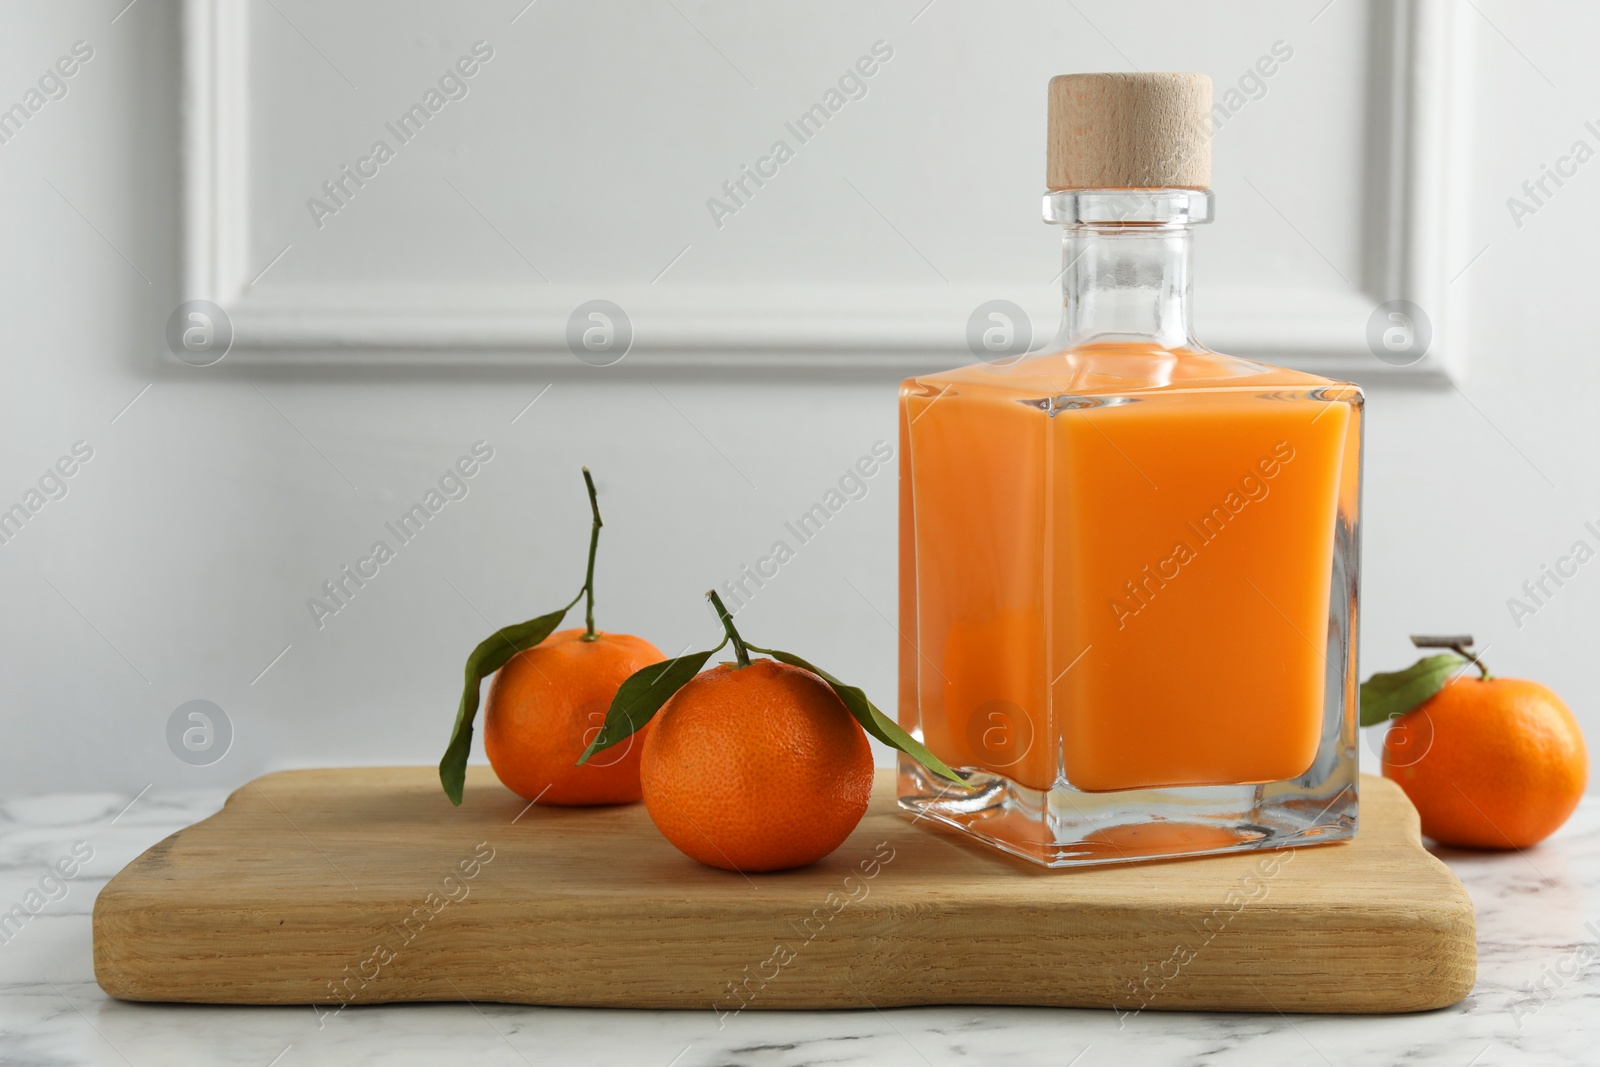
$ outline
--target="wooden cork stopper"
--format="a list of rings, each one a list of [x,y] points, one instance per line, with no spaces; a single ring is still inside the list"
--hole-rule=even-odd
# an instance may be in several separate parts
[[[1047,187],[1052,190],[1096,188],[1208,188],[1210,183],[1212,83],[1208,75],[1189,73],[1082,73],[1056,76],[1049,82],[1047,172]]]

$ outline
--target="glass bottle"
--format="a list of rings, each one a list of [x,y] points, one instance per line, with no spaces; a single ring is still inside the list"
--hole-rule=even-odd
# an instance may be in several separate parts
[[[1354,835],[1357,809],[1356,674],[1362,395],[1354,385],[1210,352],[1192,336],[1190,313],[1192,226],[1212,220],[1209,180],[1210,81],[1200,75],[1069,75],[1051,82],[1051,176],[1044,217],[1064,227],[1064,312],[1058,336],[1043,351],[909,379],[901,387],[900,723],[969,780],[969,790],[949,786],[902,757],[898,782],[901,806],[1045,866],[1070,866],[1327,842]]]

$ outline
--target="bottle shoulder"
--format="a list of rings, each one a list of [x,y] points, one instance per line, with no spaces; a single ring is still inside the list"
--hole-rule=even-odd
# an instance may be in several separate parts
[[[1145,396],[1192,393],[1315,392],[1359,405],[1363,400],[1359,388],[1347,382],[1200,349],[1171,350],[1143,344],[1106,344],[1033,354],[1006,363],[980,363],[911,378],[902,383],[902,394],[917,395],[955,391],[962,394],[991,396],[996,399],[1053,396],[1107,397],[1130,395]]]

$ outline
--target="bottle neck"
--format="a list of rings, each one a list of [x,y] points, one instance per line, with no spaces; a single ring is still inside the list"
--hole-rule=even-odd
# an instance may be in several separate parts
[[[1052,193],[1046,197],[1046,219],[1064,226],[1063,315],[1056,348],[1079,348],[1092,345],[1125,344],[1174,350],[1202,348],[1193,336],[1190,304],[1193,225],[1211,220],[1211,195],[1205,190],[1071,190]]]

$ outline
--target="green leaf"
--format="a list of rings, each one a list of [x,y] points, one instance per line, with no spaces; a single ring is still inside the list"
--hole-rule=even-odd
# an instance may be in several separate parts
[[[829,685],[850,713],[869,735],[885,744],[914,758],[930,770],[953,783],[964,787],[967,783],[925,747],[875,707],[860,688],[846,684],[798,656],[778,650],[756,648],[751,645],[752,650],[764,653],[781,662],[801,668],[816,675]]]
[[[577,762],[581,766],[593,755],[620,743],[648,723],[662,706],[680,689],[698,674],[709,658],[723,646],[689,654],[647,666],[634,673],[622,683],[609,707],[605,722]]]
[[[481,681],[508,663],[517,654],[542,642],[559,626],[572,604],[560,610],[500,629],[480,643],[467,658],[464,670],[464,687],[452,736],[439,766],[441,784],[454,805],[462,802],[467,762],[470,754],[475,718],[479,707]]]
[[[1389,721],[1406,713],[1434,696],[1468,661],[1452,652],[1422,658],[1405,670],[1374,674],[1360,686],[1360,726],[1367,727]]]

